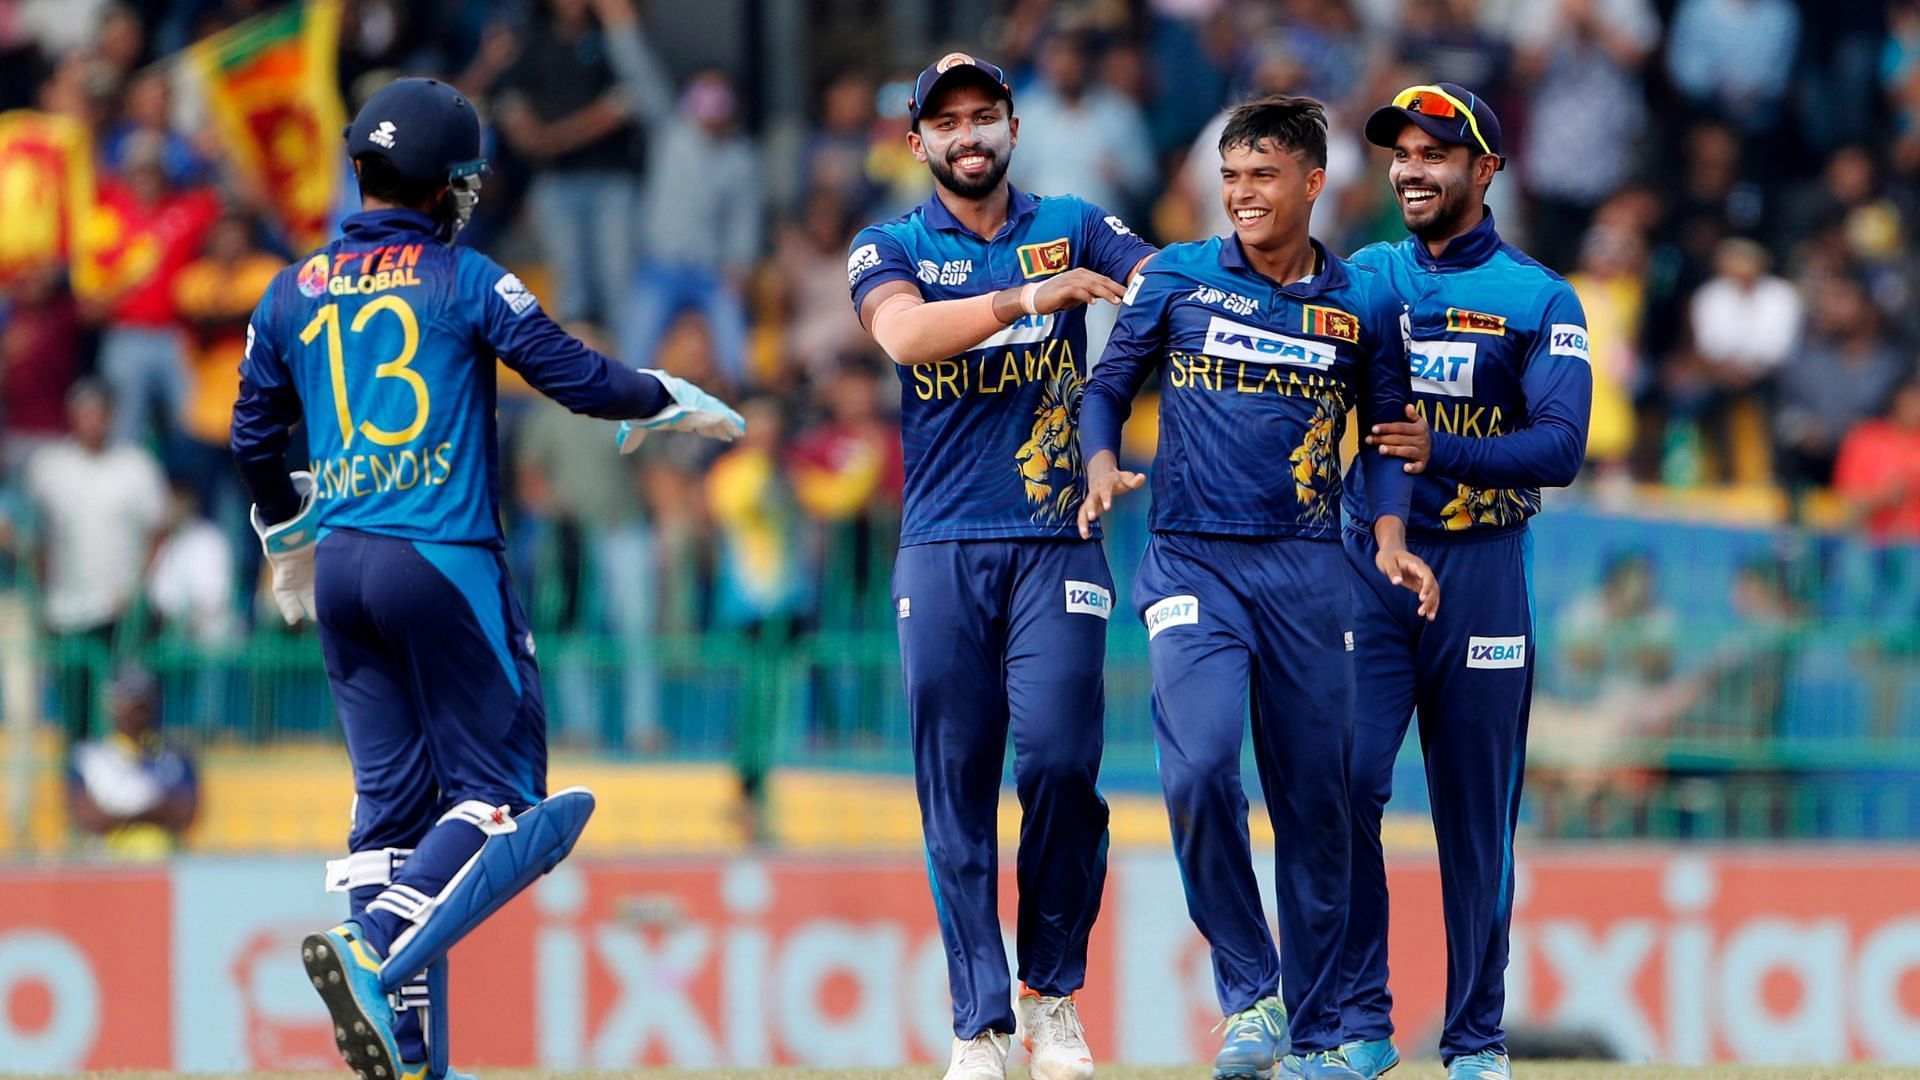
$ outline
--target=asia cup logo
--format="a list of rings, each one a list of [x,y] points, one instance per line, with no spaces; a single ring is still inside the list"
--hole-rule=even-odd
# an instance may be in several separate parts
[[[1034,508],[1031,520],[1037,523],[1055,523],[1072,520],[1080,500],[1083,465],[1078,441],[1074,437],[1074,417],[1078,415],[1084,390],[1076,369],[1068,365],[1044,384],[1028,440],[1015,452],[1015,462],[1023,481],[1026,499]]]

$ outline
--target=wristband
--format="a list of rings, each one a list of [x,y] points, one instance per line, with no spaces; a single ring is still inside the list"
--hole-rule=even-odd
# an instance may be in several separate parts
[[[1038,312],[1035,303],[1035,297],[1042,283],[1038,282],[1032,282],[1023,286],[1019,294],[1019,302],[1024,313],[1029,316],[1038,316]]]

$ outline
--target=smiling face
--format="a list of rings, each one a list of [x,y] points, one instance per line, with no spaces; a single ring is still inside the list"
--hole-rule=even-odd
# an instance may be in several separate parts
[[[1245,247],[1271,251],[1307,231],[1313,203],[1325,185],[1325,170],[1306,163],[1300,154],[1268,138],[1255,144],[1241,143],[1228,146],[1221,151],[1222,202],[1237,235]]]
[[[930,101],[907,141],[917,160],[928,164],[936,181],[953,194],[969,199],[984,198],[1004,180],[1017,139],[1019,120],[1011,115],[1010,103],[1004,96],[976,83],[966,83],[944,90]]]
[[[1486,188],[1500,161],[1492,155],[1474,155],[1466,146],[1444,142],[1412,123],[1405,124],[1394,146],[1390,178],[1407,230],[1424,239],[1444,239],[1460,234],[1478,222]]]

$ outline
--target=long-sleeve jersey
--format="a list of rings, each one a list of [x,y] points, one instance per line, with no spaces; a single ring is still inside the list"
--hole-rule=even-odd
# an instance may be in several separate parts
[[[436,242],[431,218],[401,209],[349,216],[342,237],[276,276],[250,318],[230,439],[242,477],[267,521],[285,520],[299,507],[283,465],[291,427],[304,418],[321,530],[341,528],[424,541],[500,545],[495,358],[503,360],[536,388],[576,412],[609,419],[652,417],[672,402],[657,379],[626,368],[581,344],[549,319],[520,280],[480,253]]]
[[[1342,490],[1339,455],[1348,410],[1357,405],[1362,426],[1403,414],[1410,390],[1399,319],[1403,307],[1376,272],[1341,261],[1313,241],[1319,269],[1308,281],[1282,285],[1250,268],[1236,236],[1166,247],[1133,282],[1110,342],[1090,379],[1081,418],[1085,452],[1118,451],[1120,429],[1141,386],[1152,371],[1166,367],[1159,413],[1160,437],[1152,477],[1152,530],[1228,536],[1338,538]],[[1363,447],[1359,466],[1379,493],[1378,514],[1406,518],[1411,481],[1398,462]]]
[[[1430,461],[1415,483],[1409,533],[1439,537],[1517,531],[1540,508],[1540,488],[1570,484],[1583,462],[1592,397],[1586,319],[1575,293],[1564,279],[1500,239],[1490,210],[1480,225],[1451,241],[1437,259],[1418,238],[1369,246],[1352,256],[1355,263],[1373,268],[1408,308],[1408,349],[1415,405],[1433,430]],[[1346,492],[1350,518],[1365,520],[1371,477],[1350,476]]]
[[[930,364],[900,366],[902,443],[905,477],[901,545],[968,539],[1077,538],[1077,511],[1084,494],[1084,466],[1076,430],[1087,360],[1084,307],[1051,314],[1024,317],[956,356]],[[1012,189],[1008,221],[994,238],[982,238],[963,226],[936,196],[903,216],[863,229],[853,238],[847,270],[855,310],[875,287],[890,281],[911,282],[928,302],[965,298],[1042,280],[1075,267],[1087,267],[1118,281],[1154,249],[1101,208],[1071,196],[1039,197]]]

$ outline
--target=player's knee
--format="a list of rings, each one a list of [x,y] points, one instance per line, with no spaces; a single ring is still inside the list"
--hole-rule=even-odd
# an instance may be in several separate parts
[[[1187,759],[1175,761],[1163,756],[1160,770],[1162,785],[1168,806],[1177,809],[1208,805],[1221,801],[1244,797],[1238,759],[1223,757],[1215,761]]]
[[[1097,740],[1079,739],[1054,739],[1043,745],[1023,750],[1015,760],[1016,781],[1022,789],[1032,790],[1044,788],[1056,792],[1082,791],[1090,795],[1095,792],[1102,747]]]

